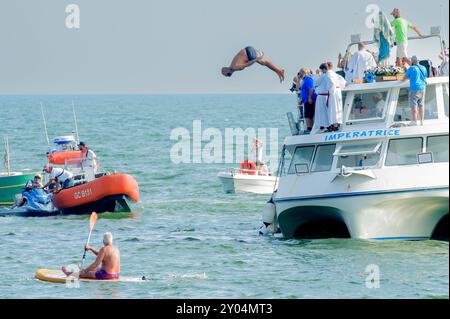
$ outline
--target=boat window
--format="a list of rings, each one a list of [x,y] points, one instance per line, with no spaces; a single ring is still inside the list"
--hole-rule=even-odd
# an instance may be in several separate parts
[[[338,147],[337,151],[334,154],[334,156],[345,156],[363,154],[372,154],[376,153],[379,149],[381,145],[381,142],[377,142],[373,143],[354,143],[344,144]]]
[[[340,167],[344,166],[347,167],[370,167],[375,166],[379,163],[380,157],[381,142],[376,143],[357,143],[345,144],[337,148],[339,149],[333,154],[339,157],[337,166]]]
[[[397,105],[394,119],[398,122],[405,121],[412,121],[411,113],[411,109],[409,103],[409,88],[401,88],[400,91]],[[438,114],[436,92],[436,85],[430,85],[426,87],[425,102],[425,107],[424,111],[426,120],[434,119],[438,119]]]
[[[445,116],[448,117],[449,117],[449,85],[447,82],[445,85],[444,83],[442,90],[443,88],[444,102],[444,106]]]
[[[333,145],[321,145],[317,147],[312,167],[312,171],[315,172],[329,171],[331,169],[333,161],[333,154],[335,150],[336,144],[331,144]]]
[[[425,102],[425,108],[424,110],[425,114],[425,118],[426,120],[433,119],[437,119],[438,117],[437,97],[436,90],[436,85],[430,85],[426,87]]]
[[[450,136],[447,135],[443,136],[432,136],[428,137],[427,142],[427,152],[431,152],[433,155],[433,162],[438,163],[444,162],[448,162],[449,160],[449,137]]]
[[[360,154],[347,156],[343,156],[339,157],[337,167],[340,167],[339,168],[343,166],[348,167],[371,167],[375,166],[379,163],[380,157],[380,152],[376,152],[378,153],[370,154]]]
[[[389,143],[386,161],[386,166],[411,165],[418,164],[418,154],[422,152],[422,144],[423,142],[421,137],[415,138],[391,139]]]
[[[349,120],[354,120],[383,119],[387,103],[388,91],[386,90],[384,91],[371,91],[355,93],[354,95],[350,113],[349,116]]]
[[[394,120],[398,122],[409,121],[411,121],[411,110],[409,106],[409,89],[405,88],[401,88],[399,94]]]
[[[288,174],[296,174],[296,172],[295,165],[300,164],[307,164],[309,168],[310,166],[311,160],[313,155],[315,146],[305,146],[301,147],[297,147],[295,150],[289,169]]]
[[[278,175],[281,176],[285,176],[287,172],[286,168],[289,167],[290,164],[292,159],[292,155],[289,149],[290,148],[286,148],[284,155],[284,156],[282,159],[282,163],[281,172],[278,172]]]

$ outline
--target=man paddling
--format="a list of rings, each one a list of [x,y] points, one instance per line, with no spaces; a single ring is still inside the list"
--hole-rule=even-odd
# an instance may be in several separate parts
[[[285,78],[285,70],[280,68],[270,61],[265,58],[263,52],[259,50],[256,50],[253,46],[249,46],[239,51],[233,59],[229,67],[223,67],[221,73],[226,77],[231,77],[234,72],[243,70],[248,67],[254,64],[255,62],[259,64],[267,67],[273,71],[277,74],[281,82],[283,82]]]
[[[80,278],[103,280],[119,279],[120,267],[120,253],[117,247],[113,246],[113,236],[109,231],[103,235],[103,242],[104,246],[99,250],[93,248],[88,246],[85,246],[86,251],[90,251],[97,256],[96,260],[88,267],[80,270],[79,275]],[[66,267],[62,267],[62,271],[68,276],[72,275],[72,272],[68,271]]]

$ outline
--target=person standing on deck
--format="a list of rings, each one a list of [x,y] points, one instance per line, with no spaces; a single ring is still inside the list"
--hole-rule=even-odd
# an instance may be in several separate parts
[[[400,9],[395,8],[391,14],[394,16],[394,20],[390,22],[393,28],[394,28],[396,40],[397,50],[397,57],[396,66],[403,67],[405,63],[411,66],[411,61],[409,60],[407,51],[408,45],[408,29],[413,29],[420,37],[424,37],[423,36],[416,26],[411,23],[405,19],[401,17]]]
[[[227,77],[231,77],[234,72],[243,70],[248,67],[254,64],[255,62],[259,64],[267,67],[276,73],[280,79],[280,83],[284,81],[285,77],[285,70],[280,68],[270,61],[265,58],[263,52],[259,50],[256,50],[253,46],[249,46],[244,49],[240,50],[237,54],[233,59],[229,67],[223,67],[221,71],[223,75]]]
[[[409,101],[409,105],[411,109],[412,115],[412,122],[408,125],[413,126],[417,126],[417,113],[419,113],[420,121],[420,125],[423,125],[424,117],[424,105],[426,89],[427,84],[426,79],[428,77],[428,73],[425,67],[419,64],[419,60],[417,56],[413,56],[411,59],[412,66],[406,71],[405,76],[405,80],[409,79],[410,84]]]
[[[299,71],[299,75],[302,80],[301,91],[300,95],[301,99],[301,103],[303,103],[304,107],[304,114],[306,126],[306,134],[309,134],[313,128],[315,111],[315,105],[317,96],[315,92],[314,80],[311,73],[303,68]]]
[[[331,62],[327,62],[328,74],[332,82],[329,92],[329,104],[327,109],[328,113],[328,119],[330,124],[328,127],[328,131],[338,131],[340,126],[343,122],[343,110],[342,91],[345,87],[347,83],[345,79],[333,70],[333,65]]]
[[[322,63],[319,67],[320,76],[316,77],[316,81],[315,82],[316,86],[315,90],[317,95],[315,107],[315,111],[314,122],[313,127],[311,133],[315,134],[329,127],[330,123],[328,118],[329,92],[333,83],[328,72],[328,67],[326,63]]]
[[[351,73],[351,77],[347,78],[350,83],[354,80],[359,80],[364,79],[366,71],[373,68],[377,66],[376,62],[372,54],[367,51],[365,46],[361,41],[358,45],[358,51],[354,53],[349,63],[348,68]]]
[[[93,168],[95,174],[98,172],[98,166],[97,157],[95,153],[90,149],[87,146],[84,142],[80,142],[78,145],[79,149],[82,153],[82,165],[88,167]]]

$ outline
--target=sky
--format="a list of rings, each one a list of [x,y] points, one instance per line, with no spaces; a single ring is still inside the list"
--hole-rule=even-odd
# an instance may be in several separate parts
[[[221,0],[38,0],[0,0],[0,94],[142,94],[165,93],[272,93],[287,92],[291,85],[291,80],[301,66],[315,69],[323,61],[335,61],[339,52],[344,52],[352,34],[361,34],[363,39],[372,39],[372,30],[366,27],[367,5],[375,4],[388,14],[395,7],[401,8],[403,16],[419,27],[423,33],[429,33],[431,26],[440,25],[448,44],[449,0],[382,0],[306,1],[296,0],[260,1]],[[226,79],[220,73],[221,66],[227,66],[238,51],[249,45],[262,49],[268,59],[286,70],[286,83],[280,84],[275,73],[259,65],[255,65]],[[409,52],[438,62],[439,44],[437,39],[411,42]],[[66,7],[70,4],[77,4],[80,9],[80,29],[66,28]]]

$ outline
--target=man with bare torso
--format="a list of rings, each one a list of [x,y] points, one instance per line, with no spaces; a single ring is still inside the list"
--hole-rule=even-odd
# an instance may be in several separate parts
[[[119,279],[120,267],[120,253],[117,247],[113,246],[113,238],[112,233],[108,232],[104,234],[103,239],[104,246],[99,250],[93,248],[88,246],[85,247],[86,251],[90,251],[98,257],[96,259],[91,265],[84,269],[80,269],[79,276],[80,278],[84,278],[102,280]],[[62,271],[69,277],[72,273],[65,268],[67,267],[62,267]]]
[[[274,64],[270,61],[265,58],[263,52],[254,48],[254,47],[249,46],[244,49],[240,50],[236,56],[233,59],[229,67],[223,67],[221,71],[223,75],[227,77],[231,77],[234,72],[243,70],[248,67],[254,64],[255,62],[259,64],[267,67],[273,71],[277,74],[281,82],[283,82],[285,78],[285,71]]]

